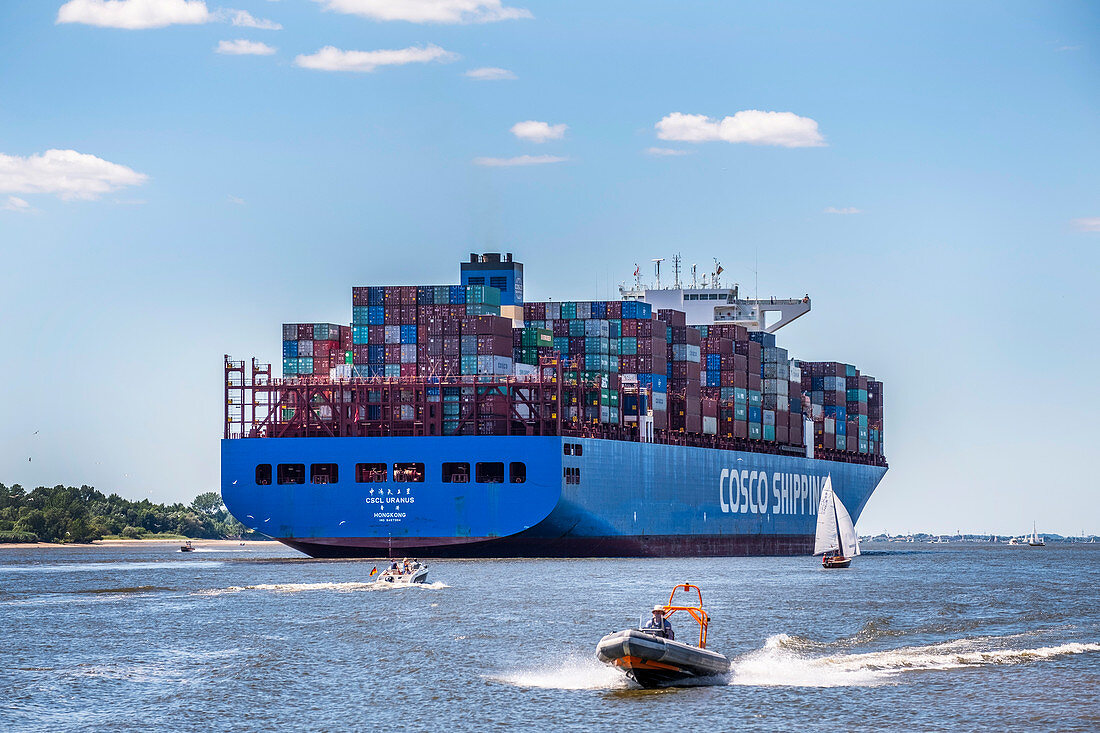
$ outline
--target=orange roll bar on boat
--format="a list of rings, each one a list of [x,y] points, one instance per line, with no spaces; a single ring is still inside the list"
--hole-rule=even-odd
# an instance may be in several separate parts
[[[709,617],[703,608],[701,590],[698,586],[687,583],[675,585],[671,592],[665,608],[665,617],[670,616],[677,611],[686,611],[700,626],[698,647],[705,650],[709,621]],[[697,592],[698,606],[674,605],[673,601],[677,591],[689,592],[693,589]]]

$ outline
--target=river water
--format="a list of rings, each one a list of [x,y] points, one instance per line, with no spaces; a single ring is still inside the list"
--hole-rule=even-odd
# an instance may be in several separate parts
[[[313,561],[280,546],[234,546],[182,554],[167,547],[0,549],[0,727],[4,730],[369,730],[387,728],[458,731],[521,727],[543,730],[896,730],[989,729],[1100,730],[1100,546],[1053,545],[1039,549],[1004,546],[871,544],[849,571],[823,571],[814,558],[432,561],[427,587],[381,588],[367,577],[376,561]],[[732,658],[730,678],[715,685],[651,691],[636,689],[622,674],[595,661],[594,647],[601,635],[628,626],[685,580],[701,584],[712,623],[708,646]],[[672,618],[680,639],[691,637],[690,619]]]

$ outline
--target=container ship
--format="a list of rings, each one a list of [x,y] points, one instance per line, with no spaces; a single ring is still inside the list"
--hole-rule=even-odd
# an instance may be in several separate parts
[[[281,374],[268,363],[225,358],[225,429],[221,452],[222,495],[227,507],[244,525],[312,556],[542,557],[788,555],[812,552],[819,493],[826,477],[856,520],[888,468],[883,450],[883,383],[846,363],[797,361],[776,343],[776,331],[810,311],[810,298],[743,299],[737,285],[723,286],[719,262],[700,280],[681,283],[677,256],[671,286],[660,285],[660,260],[655,260],[657,282],[644,286],[636,266],[633,285],[620,287],[620,300],[524,302],[523,266],[509,254],[485,253],[461,263],[459,284],[352,287],[350,323],[283,323]]]

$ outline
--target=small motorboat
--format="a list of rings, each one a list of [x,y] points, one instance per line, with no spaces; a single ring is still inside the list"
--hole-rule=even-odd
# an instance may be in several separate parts
[[[832,489],[831,476],[827,476],[823,487],[819,504],[815,537],[814,555],[823,554],[822,567],[826,569],[849,568],[853,557],[860,554],[859,541],[850,515]]]
[[[405,560],[395,568],[391,567],[379,574],[377,582],[399,585],[409,585],[427,582],[428,566],[416,560],[409,561]]]
[[[666,618],[680,611],[690,615],[700,626],[698,646],[665,638],[661,629],[647,628],[641,622],[638,628],[631,628],[605,635],[598,643],[596,653],[598,659],[606,664],[618,667],[630,678],[645,688],[671,686],[702,678],[724,675],[729,672],[730,662],[724,655],[706,648],[709,618],[702,606],[701,590],[695,585],[684,583],[674,587],[666,605],[662,607]],[[698,597],[698,605],[676,605],[673,601],[677,590],[687,592],[695,590]]]
[[[191,541],[186,541],[186,543],[180,546],[180,552],[193,552],[196,550],[193,546]]]

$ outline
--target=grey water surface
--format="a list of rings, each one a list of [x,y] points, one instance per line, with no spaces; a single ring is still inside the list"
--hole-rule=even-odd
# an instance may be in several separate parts
[[[165,547],[78,547],[0,550],[0,727],[4,730],[475,730],[522,728],[538,730],[986,730],[991,729],[1100,730],[1100,545],[1049,545],[1044,548],[971,545],[869,545],[848,571],[823,571],[814,558],[754,558],[432,561],[427,587],[392,588],[370,583],[369,572],[379,561],[313,561],[285,548],[258,545],[234,546],[182,554]],[[684,581],[701,584],[712,623],[708,646],[732,658],[730,677],[705,686],[643,691],[593,657],[600,636],[627,626]],[[681,640],[696,633],[691,620],[678,613],[671,618]]]

